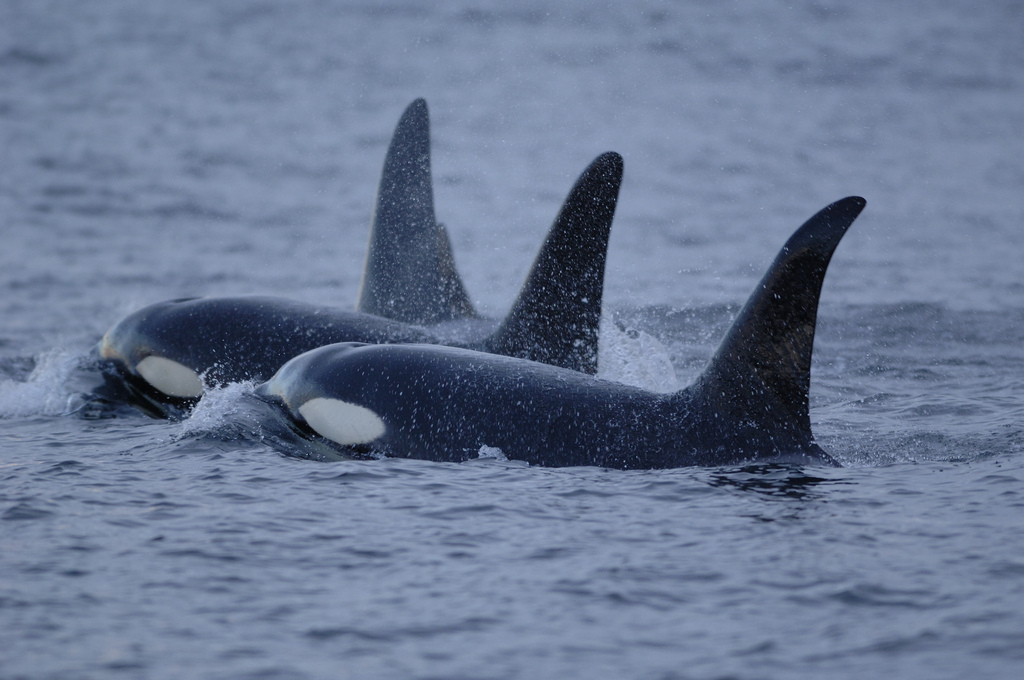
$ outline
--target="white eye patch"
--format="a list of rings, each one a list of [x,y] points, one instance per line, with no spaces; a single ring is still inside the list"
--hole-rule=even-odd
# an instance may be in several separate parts
[[[320,435],[340,445],[347,446],[370,443],[385,433],[385,423],[378,415],[368,408],[340,400],[325,398],[313,398],[301,405],[298,410],[309,426]]]
[[[204,387],[197,373],[191,369],[177,362],[157,356],[148,356],[136,365],[136,371],[153,387],[161,392],[170,396],[182,398],[193,398],[202,396]]]

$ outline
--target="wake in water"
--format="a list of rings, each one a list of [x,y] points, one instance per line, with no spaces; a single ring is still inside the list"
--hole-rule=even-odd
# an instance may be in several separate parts
[[[239,428],[256,433],[260,432],[259,422],[251,418],[245,408],[245,404],[252,393],[255,386],[252,382],[239,382],[220,387],[208,387],[204,394],[187,418],[181,421],[178,438],[198,437],[215,435],[222,436]]]
[[[80,395],[69,389],[70,378],[83,364],[84,356],[56,347],[34,358],[33,367],[23,380],[17,379],[18,369],[11,360],[6,362],[5,373],[14,373],[15,377],[0,380],[0,418],[7,419],[41,415],[46,416],[56,416],[69,413],[77,407]]]

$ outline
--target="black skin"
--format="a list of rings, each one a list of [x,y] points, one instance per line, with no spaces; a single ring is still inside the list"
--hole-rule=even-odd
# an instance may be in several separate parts
[[[540,363],[455,348],[423,345],[367,345],[350,343],[318,348],[289,361],[271,380],[257,388],[257,396],[282,407],[299,431],[311,429],[299,409],[312,398],[330,399],[370,409],[385,425],[383,435],[349,448],[349,452],[456,462],[476,457],[483,446],[499,448],[506,457],[546,466],[590,465],[621,469],[727,465],[757,461],[837,464],[813,440],[808,409],[811,356],[818,303],[826,269],[837,244],[866,204],[860,197],[849,197],[827,207],[810,219],[790,238],[734,322],[709,365],[693,385],[670,395],[660,395]]]
[[[205,298],[176,300],[151,305],[124,318],[105,335],[98,349],[107,379],[104,397],[134,403],[150,415],[176,417],[184,414],[196,400],[171,397],[146,384],[134,367],[147,356],[159,356],[191,368],[209,384],[267,380],[289,359],[311,349],[337,342],[390,343],[440,343],[530,359],[588,373],[597,372],[598,338],[606,251],[623,168],[621,156],[610,151],[594,160],[577,181],[561,209],[508,316],[501,323],[466,315],[448,320],[448,326],[420,326],[360,311],[352,311],[269,297]]]
[[[171,397],[148,385],[135,368],[146,356],[157,356],[188,367],[211,384],[268,379],[284,362],[304,351],[332,342],[355,341],[374,343],[420,342],[452,344],[531,359],[595,374],[606,250],[623,171],[622,157],[612,151],[597,157],[577,179],[555,220],[509,315],[501,323],[478,318],[456,269],[447,230],[435,219],[431,170],[429,114],[425,100],[417,99],[407,107],[396,127],[385,158],[374,209],[360,294],[355,312],[275,298],[221,298],[178,300],[156,304],[128,316],[107,333],[97,350],[106,384],[96,392],[102,400],[134,405],[152,416],[184,416],[197,399]]]
[[[281,405],[299,422],[298,406],[315,397],[332,398],[369,408],[385,422],[387,432],[367,446],[348,447],[351,455],[382,454],[386,456],[457,462],[477,457],[482,446],[499,448],[507,458],[544,466],[594,466],[624,469],[670,468],[697,465],[716,466],[756,460],[835,464],[823,451],[798,433],[775,427],[769,438],[720,419],[699,388],[663,395],[529,361],[442,346],[410,345],[364,345],[348,343],[316,349],[289,362],[272,380],[259,387],[256,394]]]

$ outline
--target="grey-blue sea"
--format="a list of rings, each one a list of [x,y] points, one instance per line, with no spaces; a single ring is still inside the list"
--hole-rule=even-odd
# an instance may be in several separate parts
[[[1019,678],[1024,672],[1024,59],[1024,6],[1016,2],[582,2],[177,2],[2,0],[0,18],[0,678],[965,678]],[[587,162],[608,149],[624,154],[626,170],[608,261],[602,375],[662,390],[684,385],[698,373],[737,309],[791,231],[825,203],[855,193],[869,204],[840,247],[825,283],[812,377],[812,422],[819,441],[846,465],[840,469],[771,467],[645,471],[535,468],[491,458],[455,465],[395,460],[325,463],[283,456],[240,411],[241,385],[213,393],[182,423],[81,411],[79,363],[119,317],[150,302],[189,295],[275,294],[348,307],[355,301],[377,177],[390,134],[404,106],[421,95],[431,106],[437,215],[451,231],[457,264],[477,305],[492,317],[507,309],[566,191]]]

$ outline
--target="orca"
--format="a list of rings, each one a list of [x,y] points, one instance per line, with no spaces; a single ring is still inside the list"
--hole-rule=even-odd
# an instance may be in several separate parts
[[[387,153],[376,200],[366,263],[357,309],[349,310],[272,297],[187,298],[156,303],[128,315],[106,333],[96,348],[104,382],[95,395],[115,403],[128,403],[154,417],[179,417],[187,413],[209,385],[266,380],[290,358],[321,345],[349,341],[368,343],[443,343],[543,361],[574,370],[595,373],[606,251],[623,169],[620,155],[609,151],[593,161],[575,183],[556,218],[509,315],[500,324],[477,316],[455,267],[447,231],[434,218],[430,163],[429,122],[426,103],[419,98],[403,113]]]
[[[671,394],[658,394],[554,366],[456,348],[421,345],[373,345],[349,343],[321,347],[292,359],[255,391],[255,397],[283,416],[292,432],[351,457],[401,457],[458,462],[498,449],[507,458],[541,466],[596,466],[608,468],[641,469],[728,465],[755,462],[837,465],[836,461],[814,442],[809,415],[810,368],[818,304],[827,266],[839,241],[867,203],[860,197],[847,197],[828,206],[809,219],[789,239],[732,324],[707,367],[691,386]]]
[[[426,102],[421,98],[409,105],[397,125],[385,158],[371,222],[370,236],[356,310],[411,324],[430,325],[477,316],[454,263],[449,236],[444,226],[436,222],[432,186],[429,116]]]

